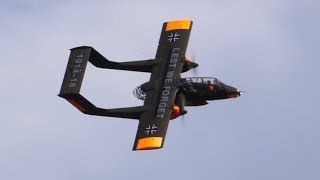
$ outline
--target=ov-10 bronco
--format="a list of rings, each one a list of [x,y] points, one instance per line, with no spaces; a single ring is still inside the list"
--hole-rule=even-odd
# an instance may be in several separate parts
[[[114,62],[107,59],[93,48],[86,46],[72,48],[64,78],[59,95],[68,101],[84,114],[134,119],[140,120],[133,148],[133,150],[147,150],[158,149],[163,147],[169,121],[187,113],[184,106],[199,106],[207,104],[209,101],[222,99],[235,98],[241,96],[241,91],[233,87],[227,85],[215,78],[205,77],[199,77],[181,78],[181,73],[185,72],[198,67],[197,63],[193,62],[185,56],[192,25],[192,20],[179,20],[164,23],[162,29],[156,56],[154,59],[124,62]],[[80,90],[86,67],[88,61],[98,68],[144,72],[151,73],[150,80],[135,89],[134,94],[137,98],[144,101],[144,105],[135,107],[105,109],[97,107],[80,94]]]

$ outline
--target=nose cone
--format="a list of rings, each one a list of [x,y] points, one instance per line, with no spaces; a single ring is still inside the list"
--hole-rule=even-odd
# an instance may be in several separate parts
[[[200,65],[194,62],[193,63],[193,68],[195,68],[199,66]]]
[[[237,88],[237,92],[239,95],[240,97],[242,95],[242,91],[238,89]]]
[[[227,98],[236,98],[240,96],[241,96],[242,92],[239,90],[231,86],[226,86],[225,88],[226,90]]]
[[[183,67],[182,72],[186,72],[192,69],[194,69],[198,67],[200,65],[194,62],[189,61],[191,62],[185,63],[185,65]]]
[[[188,65],[189,70],[192,69],[194,69],[198,67],[200,65],[194,62],[189,62]]]

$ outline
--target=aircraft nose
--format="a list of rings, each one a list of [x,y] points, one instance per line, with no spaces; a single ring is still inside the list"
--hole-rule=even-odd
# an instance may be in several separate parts
[[[237,88],[237,92],[240,97],[242,95],[242,91],[238,89]]]
[[[238,89],[231,86],[227,86],[226,90],[227,92],[227,97],[230,98],[236,98],[242,95],[242,94],[241,90]]]

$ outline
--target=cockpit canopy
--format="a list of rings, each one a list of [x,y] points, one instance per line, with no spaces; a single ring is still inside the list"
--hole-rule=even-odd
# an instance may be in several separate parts
[[[222,84],[217,78],[211,77],[189,77],[185,78],[181,78],[180,82],[183,83],[198,84]]]

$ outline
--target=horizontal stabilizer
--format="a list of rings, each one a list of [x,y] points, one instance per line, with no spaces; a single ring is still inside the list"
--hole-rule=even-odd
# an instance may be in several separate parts
[[[90,115],[104,116],[113,117],[123,118],[136,119],[138,120],[143,112],[147,111],[147,107],[146,109],[145,106],[130,107],[124,108],[119,108],[107,109],[99,108],[94,105],[80,94],[63,94],[58,96],[64,98],[79,110],[84,113]]]
[[[92,63],[95,66],[99,68],[113,69],[118,70],[134,71],[143,72],[151,72],[153,64],[154,65],[155,65],[155,61],[153,59],[145,60],[132,61],[124,62],[114,62],[107,59],[97,51],[94,48],[86,46],[81,46],[83,47],[77,47],[70,50],[73,51],[81,49],[89,53],[89,57],[88,61]]]

